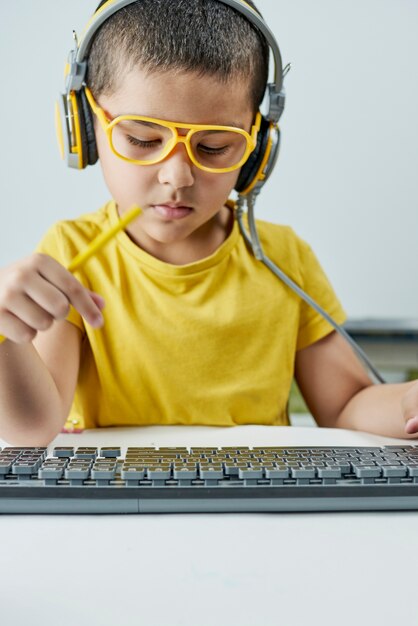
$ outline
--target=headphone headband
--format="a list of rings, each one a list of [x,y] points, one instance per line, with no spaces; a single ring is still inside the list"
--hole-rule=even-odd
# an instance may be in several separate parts
[[[74,32],[75,44],[69,55],[65,74],[66,78],[65,93],[61,94],[56,109],[57,135],[62,155],[70,167],[82,169],[89,165],[94,165],[98,158],[93,115],[84,91],[89,54],[93,39],[98,30],[114,13],[139,0],[104,0],[90,19],[83,31],[79,42]],[[283,71],[280,50],[273,34],[259,13],[245,0],[216,0],[222,4],[227,5],[242,15],[256,27],[267,43],[274,59],[274,82],[268,83],[265,91],[268,111],[262,118],[256,146],[248,159],[241,169],[234,188],[240,195],[257,194],[270,176],[277,159],[280,142],[280,131],[277,123],[284,109],[285,97],[283,82],[287,69]]]
[[[79,45],[76,39],[75,47],[69,54],[69,71],[66,77],[66,93],[82,90],[87,69],[87,58],[95,33],[109,17],[121,9],[137,1],[138,0],[107,0],[95,13],[85,27]],[[253,24],[264,36],[272,52],[274,61],[274,82],[267,85],[269,99],[266,117],[269,121],[278,122],[284,108],[283,77],[283,71],[281,55],[277,42],[272,32],[259,14],[244,0],[217,0],[229,6],[239,12]]]

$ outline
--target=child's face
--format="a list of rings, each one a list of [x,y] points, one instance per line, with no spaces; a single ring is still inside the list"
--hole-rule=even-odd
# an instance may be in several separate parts
[[[190,262],[211,254],[225,238],[230,215],[224,204],[236,182],[240,170],[224,173],[214,173],[201,170],[190,161],[184,143],[177,144],[173,150],[162,162],[151,165],[139,165],[127,162],[113,154],[100,124],[96,123],[96,135],[100,161],[106,183],[122,214],[134,204],[140,205],[144,213],[129,229],[130,234],[142,247],[159,258],[174,263]],[[118,90],[111,96],[102,95],[98,99],[99,104],[111,119],[124,114],[134,114],[182,123],[224,125],[235,125],[249,132],[253,121],[248,81],[238,78],[225,84],[210,76],[200,76],[187,72],[177,73],[169,72],[149,74],[136,69],[126,76]],[[178,134],[186,134],[188,129],[180,129]]]

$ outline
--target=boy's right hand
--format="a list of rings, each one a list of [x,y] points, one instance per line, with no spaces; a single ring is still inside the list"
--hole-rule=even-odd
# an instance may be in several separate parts
[[[63,320],[67,317],[71,304],[89,324],[95,327],[100,327],[103,323],[101,312],[105,303],[102,297],[84,287],[74,276],[52,257],[43,254],[35,253],[28,257],[0,270],[0,334],[16,343],[29,343],[34,339],[38,331],[45,331],[52,325],[54,321]]]

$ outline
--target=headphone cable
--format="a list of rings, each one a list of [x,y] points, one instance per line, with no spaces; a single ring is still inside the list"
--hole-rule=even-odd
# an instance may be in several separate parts
[[[256,227],[254,216],[254,211],[255,201],[259,191],[256,189],[244,197],[240,193],[236,203],[236,216],[242,236],[257,260],[261,261],[265,265],[281,280],[303,300],[326,320],[348,343],[366,367],[372,374],[376,382],[380,384],[384,384],[385,380],[371,362],[363,350],[347,332],[344,328],[337,323],[331,316],[290,278],[269,258],[265,255],[261,245]],[[247,204],[247,217],[250,234],[248,234],[243,223],[244,209],[244,204]]]

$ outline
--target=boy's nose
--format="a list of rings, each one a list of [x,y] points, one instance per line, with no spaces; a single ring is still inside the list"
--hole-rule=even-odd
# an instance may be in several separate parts
[[[158,179],[161,184],[169,184],[176,188],[188,187],[193,185],[194,181],[194,177],[192,171],[193,165],[188,155],[184,144],[178,144],[159,165]]]

